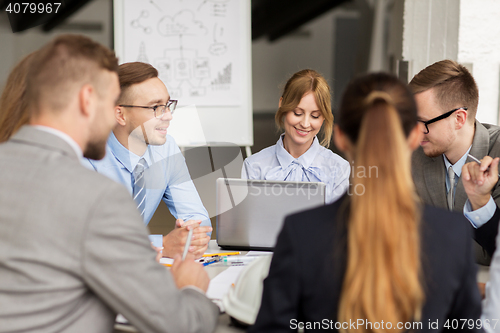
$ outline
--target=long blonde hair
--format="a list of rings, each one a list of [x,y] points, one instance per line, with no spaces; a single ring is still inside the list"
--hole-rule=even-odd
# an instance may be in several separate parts
[[[341,103],[339,125],[342,130],[354,144],[353,154],[355,171],[361,168],[377,167],[377,177],[352,177],[353,188],[364,189],[362,194],[353,193],[349,214],[347,244],[348,248],[347,265],[340,300],[338,318],[339,322],[362,319],[372,323],[391,323],[395,333],[405,329],[396,329],[399,322],[409,322],[420,319],[424,298],[424,292],[421,277],[420,242],[420,210],[411,175],[411,153],[407,145],[406,138],[417,122],[415,103],[408,88],[396,78],[386,74],[371,74],[353,81],[346,90]],[[357,332],[381,332],[385,330],[374,327],[365,327]],[[354,332],[348,328],[343,332]]]
[[[30,62],[34,56],[33,52],[22,59],[13,69],[9,75],[2,93],[0,97],[0,142],[3,142],[7,140],[22,126],[28,123],[30,119],[30,114],[27,106],[27,102],[25,97],[26,93],[26,77]]]

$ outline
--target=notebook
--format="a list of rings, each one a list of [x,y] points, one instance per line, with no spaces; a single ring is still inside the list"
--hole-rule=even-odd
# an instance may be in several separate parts
[[[218,245],[225,249],[254,250],[272,251],[274,247],[285,217],[290,214],[325,204],[325,184],[317,182],[296,182],[218,178],[216,184],[216,237]]]

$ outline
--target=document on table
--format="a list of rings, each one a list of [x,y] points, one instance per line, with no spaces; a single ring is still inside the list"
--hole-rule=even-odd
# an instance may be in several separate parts
[[[228,293],[232,285],[235,284],[238,277],[242,271],[246,266],[231,266],[211,280],[206,294],[209,299],[216,300],[222,300],[224,296]]]

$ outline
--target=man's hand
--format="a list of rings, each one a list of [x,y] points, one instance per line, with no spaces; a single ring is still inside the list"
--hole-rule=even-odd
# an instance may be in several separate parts
[[[212,231],[212,227],[200,226],[201,221],[191,220],[184,222],[178,218],[175,229],[165,236],[164,235],[163,242],[164,246],[163,255],[172,258],[177,254],[182,254],[187,238],[189,230],[193,228],[193,235],[189,249],[189,253],[193,254],[195,258],[200,258],[207,249],[210,238],[206,233]]]
[[[201,264],[194,262],[194,257],[192,254],[188,254],[183,262],[180,255],[176,255],[174,258],[174,262],[170,270],[172,274],[176,284],[179,289],[188,286],[194,286],[206,292],[210,281],[207,273]]]
[[[481,161],[481,165],[475,162],[471,162],[464,165],[462,169],[462,181],[467,195],[472,207],[472,210],[476,210],[482,207],[488,203],[493,188],[498,181],[498,167],[500,158],[493,159],[486,155]]]

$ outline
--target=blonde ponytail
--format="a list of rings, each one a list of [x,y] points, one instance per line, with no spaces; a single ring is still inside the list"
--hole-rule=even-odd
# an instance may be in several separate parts
[[[338,322],[347,322],[362,319],[373,324],[372,329],[367,325],[360,332],[381,332],[386,331],[378,324],[390,322],[395,333],[405,329],[396,329],[399,322],[407,322],[420,319],[424,296],[421,280],[420,239],[420,215],[410,170],[410,152],[397,110],[389,94],[382,91],[372,91],[365,99],[362,106],[365,110],[354,153],[354,170],[367,170],[376,166],[377,174],[359,178],[353,177],[353,188],[364,188],[363,194],[357,195],[353,192],[348,224],[348,245],[347,266],[339,305]],[[349,328],[341,330],[345,332],[355,332]]]

